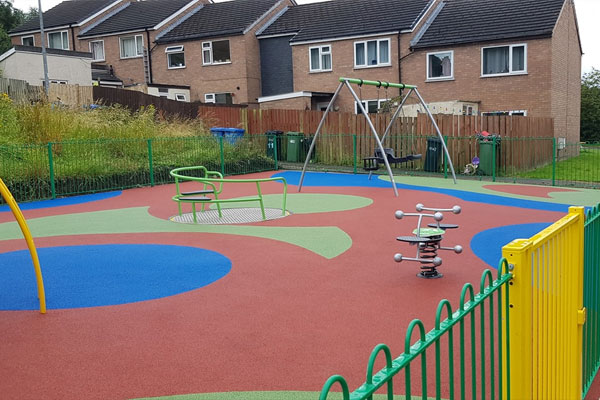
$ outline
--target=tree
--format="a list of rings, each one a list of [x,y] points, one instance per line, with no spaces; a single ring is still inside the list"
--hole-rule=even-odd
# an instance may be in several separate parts
[[[0,0],[0,55],[12,47],[10,39],[7,32],[23,23],[25,19],[24,13],[21,10],[13,8],[12,1],[4,0]]]
[[[592,71],[583,75],[582,79],[581,98],[581,140],[588,142],[600,142],[600,71],[592,67]]]

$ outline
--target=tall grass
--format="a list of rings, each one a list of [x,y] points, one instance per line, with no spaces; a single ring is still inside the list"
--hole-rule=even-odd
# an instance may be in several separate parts
[[[184,137],[205,136],[209,135],[209,128],[203,120],[166,119],[157,113],[153,106],[144,107],[133,113],[126,109],[118,106],[102,107],[94,109],[77,109],[62,107],[46,103],[39,103],[32,105],[14,105],[7,95],[0,95],[0,145],[31,144],[46,144],[50,142],[108,139],[147,139],[159,137]]]

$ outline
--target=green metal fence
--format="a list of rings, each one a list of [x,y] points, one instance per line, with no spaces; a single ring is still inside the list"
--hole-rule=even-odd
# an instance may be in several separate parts
[[[587,319],[584,326],[583,339],[583,399],[587,393],[600,367],[600,295],[599,291],[600,285],[600,204],[586,213],[584,247],[584,306],[587,311]]]
[[[145,186],[173,182],[168,171],[181,166],[203,165],[227,175],[243,174],[276,169],[276,161],[266,156],[267,137],[261,136],[249,136],[241,138],[233,144],[227,138],[199,137],[87,141],[76,141],[24,146],[0,146],[0,174],[18,202],[54,198],[64,196]]]
[[[571,186],[600,188],[600,144],[584,145],[580,143],[560,143],[554,138],[504,138],[485,141],[475,136],[470,137],[444,137],[458,176],[482,180],[533,183],[557,186]],[[362,172],[362,159],[373,155],[376,144],[372,136],[347,134],[333,135],[323,134],[318,137],[316,145],[316,154],[309,168],[313,170],[332,170]],[[448,175],[440,146],[432,136],[409,135],[411,136],[389,136],[384,140],[383,145],[393,149],[397,158],[412,154],[422,154],[422,159],[400,164],[394,169],[397,173],[411,175]],[[479,160],[479,167],[474,171],[468,171],[467,165],[472,163],[476,156]],[[283,160],[288,162],[285,167],[293,167],[293,159]],[[304,162],[304,156],[297,163]]]
[[[497,280],[493,280],[491,270],[486,270],[482,275],[479,294],[475,294],[472,284],[467,284],[463,287],[458,310],[453,312],[449,300],[443,300],[439,303],[435,321],[435,328],[426,334],[423,323],[419,320],[413,320],[408,327],[404,343],[404,352],[393,361],[388,345],[378,344],[371,354],[367,367],[366,380],[359,388],[350,393],[346,380],[339,374],[329,378],[321,391],[320,400],[332,398],[339,393],[329,394],[337,383],[341,389],[343,400],[370,400],[377,391],[385,391],[388,400],[393,400],[395,393],[403,393],[406,399],[412,399],[413,391],[420,392],[417,396],[425,399],[434,392],[437,399],[443,398],[500,399],[507,398],[510,386],[508,366],[502,364],[504,360],[509,360],[510,350],[508,318],[509,304],[509,282],[512,277],[506,260],[502,259],[499,264]],[[375,364],[380,353],[384,353],[385,366],[374,374]],[[433,350],[434,364],[428,364],[427,349]],[[413,332],[417,327],[420,339],[411,345]],[[403,384],[396,385],[394,381],[402,372],[404,376]],[[420,366],[413,367],[413,361],[420,359]],[[448,314],[444,320],[442,314]]]

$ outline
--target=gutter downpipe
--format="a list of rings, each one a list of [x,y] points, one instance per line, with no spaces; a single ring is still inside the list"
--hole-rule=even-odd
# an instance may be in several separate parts
[[[147,28],[145,29],[146,33],[147,40],[148,46],[148,76],[149,80],[148,84],[152,84],[153,80],[152,65],[152,59],[151,54],[154,47],[150,47],[151,42],[150,41],[150,34],[148,29]]]

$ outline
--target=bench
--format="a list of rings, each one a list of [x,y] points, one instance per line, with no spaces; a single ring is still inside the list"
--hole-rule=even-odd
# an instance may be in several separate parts
[[[201,212],[205,211],[205,204],[215,204],[218,211],[219,218],[222,218],[221,204],[226,203],[253,202],[259,202],[263,220],[266,220],[263,197],[261,187],[261,183],[265,182],[278,181],[283,183],[282,216],[286,213],[287,183],[284,177],[280,177],[249,179],[224,179],[222,173],[215,171],[208,171],[206,167],[202,166],[194,166],[192,167],[182,167],[170,171],[170,175],[174,177],[176,189],[176,195],[171,198],[178,203],[178,207],[179,215],[182,216],[182,203],[189,203],[192,205],[193,221],[197,224],[196,207],[197,202],[202,205]],[[256,185],[257,191],[256,195],[242,198],[224,199],[220,197],[225,183],[229,184],[252,183]],[[193,181],[202,185],[201,189],[189,191],[181,191],[180,184],[187,181]]]

